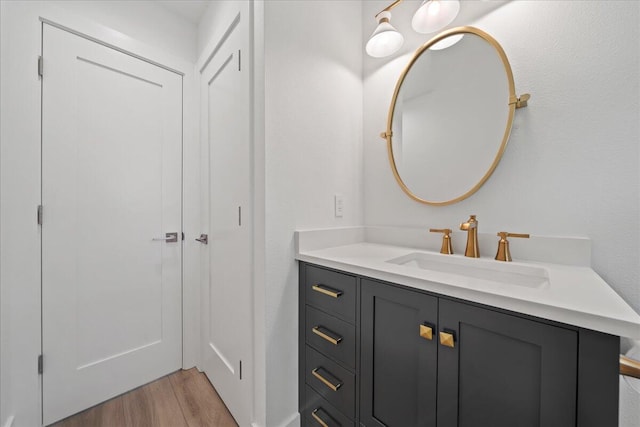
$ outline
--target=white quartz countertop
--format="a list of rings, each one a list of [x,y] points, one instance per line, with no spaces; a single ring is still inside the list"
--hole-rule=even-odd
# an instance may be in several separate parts
[[[393,283],[534,316],[624,337],[640,339],[640,317],[598,274],[588,267],[528,261],[509,263],[516,269],[518,265],[528,267],[542,267],[546,272],[549,281],[540,287],[515,285],[448,272],[423,269],[387,262],[393,259],[415,253],[424,253],[431,257],[464,257],[460,255],[442,255],[437,252],[379,243],[363,242],[350,243],[348,239],[335,246],[329,246],[300,244],[299,235],[296,259],[303,261]],[[459,260],[469,266],[475,263],[499,262],[490,258],[476,259]]]

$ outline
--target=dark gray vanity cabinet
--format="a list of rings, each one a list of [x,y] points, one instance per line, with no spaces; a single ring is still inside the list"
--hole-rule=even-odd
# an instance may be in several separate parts
[[[438,355],[436,326],[438,322],[438,298],[428,295],[362,279],[361,342],[362,349],[361,368],[361,406],[360,421],[367,426],[436,426],[437,361]]]
[[[404,427],[616,427],[618,423],[618,370],[619,338],[614,336],[400,286],[300,262],[300,410],[304,425],[317,426]],[[450,340],[441,343],[441,332]]]
[[[439,304],[439,329],[450,331],[456,337],[453,348],[438,344],[438,427],[467,427],[486,426],[501,427],[576,426],[576,404],[578,332],[470,305],[441,298]]]
[[[517,426],[575,426],[577,369],[577,332],[560,328],[470,305],[363,279],[361,319],[362,340],[361,379],[361,422],[368,426],[508,427]],[[453,336],[452,347],[441,344],[438,339],[440,331]],[[425,327],[431,328],[430,334],[420,334]]]

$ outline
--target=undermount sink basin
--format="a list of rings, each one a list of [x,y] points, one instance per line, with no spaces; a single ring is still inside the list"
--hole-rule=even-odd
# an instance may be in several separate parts
[[[539,288],[549,284],[548,274],[545,268],[534,266],[516,265],[504,262],[450,255],[445,255],[416,252],[386,261],[390,263],[418,269],[440,272],[511,285],[515,285],[533,288]]]

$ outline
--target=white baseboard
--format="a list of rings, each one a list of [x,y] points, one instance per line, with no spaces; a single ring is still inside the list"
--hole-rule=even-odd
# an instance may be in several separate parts
[[[282,426],[285,427],[300,427],[301,425],[300,415],[299,413],[295,413],[291,419]]]
[[[301,423],[300,419],[300,415],[299,413],[295,413],[291,418],[290,420],[282,424],[280,427],[300,427]],[[251,427],[264,427],[259,424],[255,422],[251,423]]]
[[[13,417],[15,416],[9,416],[3,425],[3,427],[12,427],[15,418]]]

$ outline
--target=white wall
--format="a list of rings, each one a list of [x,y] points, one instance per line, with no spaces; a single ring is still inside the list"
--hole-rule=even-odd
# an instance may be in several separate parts
[[[40,26],[38,20],[28,20],[29,14],[21,4],[7,2],[0,2],[0,205],[0,424],[12,415],[17,415],[16,425],[38,425],[40,418],[37,410],[39,403],[39,382],[35,362],[40,351],[40,286],[39,231],[32,213],[40,200],[40,118],[39,114],[40,86],[34,67],[40,48]]]
[[[195,165],[185,167],[185,194],[184,230],[188,237],[185,246],[185,270],[196,258],[190,255],[199,244],[190,242],[199,227],[197,209],[192,208],[199,198],[197,153],[194,149],[197,116],[195,112],[193,66],[196,42],[196,29],[181,18],[175,17],[154,2],[1,1],[0,8],[1,23],[0,98],[0,268],[0,424],[4,424],[8,417],[15,416],[14,427],[39,425],[41,421],[40,402],[40,381],[37,371],[37,356],[40,352],[40,245],[39,230],[35,220],[35,210],[40,201],[40,84],[37,74],[36,61],[40,53],[41,35],[39,16],[75,24],[91,32],[93,36],[155,60],[185,72],[184,135],[184,158],[186,163],[195,158]],[[194,366],[193,350],[185,353],[185,366]],[[186,290],[184,300],[198,301],[197,295]],[[190,328],[185,328],[185,342],[193,342]],[[185,324],[190,321],[189,313],[185,313]]]
[[[129,36],[151,46],[157,46],[184,60],[192,62],[196,61],[197,34],[195,26],[185,18],[172,13],[154,1],[142,0],[92,0],[88,1],[68,0],[50,0],[49,2],[83,17],[99,23]]]
[[[293,420],[297,411],[297,318],[298,276],[294,253],[293,233],[295,229],[359,225],[362,221],[362,67],[361,1],[266,1],[264,13],[265,72],[266,232],[265,336],[266,346],[266,425],[272,427],[285,425]],[[334,193],[341,193],[345,199],[344,218],[334,218]]]
[[[201,18],[198,25],[197,32],[197,42],[196,47],[197,57],[200,58],[204,51],[208,48],[211,43],[219,41],[222,35],[238,12],[237,0],[218,0],[211,3]]]
[[[389,225],[454,228],[471,214],[477,214],[481,232],[509,231],[554,236],[583,236],[592,239],[592,266],[636,311],[640,312],[640,45],[640,4],[635,1],[513,1],[476,20],[456,24],[476,26],[494,36],[505,50],[513,69],[517,93],[532,93],[528,108],[517,110],[510,141],[504,156],[493,175],[475,195],[453,206],[431,207],[410,200],[395,182],[389,166],[385,145],[378,135],[386,126],[388,107],[397,77],[410,58],[408,46],[401,55],[385,61],[365,57],[364,102],[364,221],[366,225]],[[363,8],[364,34],[367,38],[375,25],[372,18],[379,6],[366,2]],[[621,413],[621,426],[639,425],[640,420],[637,409]],[[450,160],[450,174],[462,173],[454,158]]]

